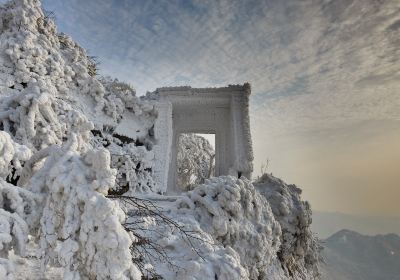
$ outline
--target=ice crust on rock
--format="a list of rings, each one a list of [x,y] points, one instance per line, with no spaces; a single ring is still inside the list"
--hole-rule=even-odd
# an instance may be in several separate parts
[[[275,185],[268,184],[265,178],[274,178],[270,175],[265,175],[256,185],[244,178],[240,179],[230,176],[224,176],[206,180],[204,184],[198,185],[172,202],[164,201],[160,204],[172,219],[183,225],[191,232],[195,232],[198,239],[194,239],[193,244],[188,244],[178,231],[166,226],[162,228],[157,227],[162,234],[158,234],[154,224],[148,223],[149,231],[145,231],[149,238],[158,242],[171,258],[172,267],[165,263],[152,264],[157,273],[166,279],[314,279],[318,279],[317,256],[317,244],[306,222],[297,230],[296,225],[300,219],[308,218],[310,213],[306,209],[294,204],[304,205],[299,199],[298,189],[294,186],[289,187],[278,178]],[[277,206],[289,208],[284,217],[273,209]],[[275,199],[270,205],[269,199],[274,196],[279,197],[282,192],[286,200]],[[305,246],[302,254],[298,253],[300,246]],[[294,229],[288,234],[288,224]],[[199,248],[198,252],[194,252],[192,246]],[[289,221],[286,225],[282,220]],[[264,193],[258,190],[264,188]]]
[[[269,174],[265,174],[254,183],[255,188],[265,197],[270,204],[275,218],[279,222],[282,231],[281,238],[281,245],[278,254],[279,259],[287,274],[295,276],[303,279],[312,276],[317,278],[319,274],[317,266],[319,255],[318,253],[320,246],[316,237],[311,231],[312,213],[310,206],[307,202],[301,200],[301,190],[295,185],[289,185],[285,183],[280,179]]]
[[[158,97],[138,98],[131,86],[111,78],[99,78],[95,76],[96,68],[87,53],[67,35],[58,33],[54,22],[43,14],[38,0],[14,0],[0,6],[0,279],[11,279],[21,276],[20,266],[10,257],[11,253],[26,261],[26,267],[37,265],[36,256],[41,260],[43,271],[61,267],[64,274],[56,277],[66,279],[140,279],[141,273],[132,261],[132,257],[142,257],[146,267],[151,267],[166,279],[313,279],[317,277],[317,244],[310,230],[311,211],[308,205],[300,200],[300,190],[266,174],[256,182],[229,176],[213,178],[192,186],[189,191],[174,198],[156,194],[165,191],[155,178],[154,168],[157,163],[156,154],[166,147],[156,137],[162,125],[169,126],[161,117],[173,113],[156,103]],[[127,218],[119,203],[106,197],[109,193],[140,196],[147,195],[161,208],[163,213],[196,237],[185,240],[177,228],[152,222],[151,217],[142,217],[146,222],[142,235],[157,242],[167,254],[169,262],[132,255],[129,247],[137,245],[137,239],[124,228],[127,222],[137,222],[132,216]],[[40,247],[39,253],[27,257],[26,249],[28,241]],[[252,151],[242,151],[239,157],[247,165],[251,165]],[[245,131],[246,141],[250,141],[250,131]],[[222,90],[235,89],[235,85]]]
[[[219,177],[206,180],[205,184],[198,186],[188,193],[181,199],[177,201],[177,213],[181,215],[189,215],[194,217],[199,224],[201,229],[208,233],[212,236],[215,243],[220,244],[226,248],[232,249],[237,253],[240,258],[240,263],[246,271],[245,279],[261,279],[264,275],[264,269],[268,266],[279,247],[280,226],[275,220],[268,203],[265,198],[256,192],[250,181],[246,179],[240,179],[230,176]]]

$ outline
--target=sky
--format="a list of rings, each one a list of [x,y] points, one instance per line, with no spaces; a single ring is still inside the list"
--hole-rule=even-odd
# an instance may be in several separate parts
[[[139,95],[163,86],[190,85],[194,87],[222,86],[250,82],[252,89],[250,113],[255,160],[255,177],[259,174],[263,163],[268,162],[268,171],[290,183],[294,183],[303,189],[303,196],[316,210],[380,216],[400,216],[400,81],[400,0],[287,0],[283,1],[241,0],[159,0],[155,1],[111,0],[42,0],[43,7],[55,13],[58,30],[68,34],[100,62],[100,73],[120,79],[133,85]]]

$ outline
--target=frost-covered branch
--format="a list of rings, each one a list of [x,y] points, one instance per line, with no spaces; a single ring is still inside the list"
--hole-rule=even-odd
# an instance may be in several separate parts
[[[172,230],[176,230],[180,237],[201,259],[205,260],[199,247],[192,241],[205,242],[210,243],[201,237],[198,231],[189,230],[183,225],[174,220],[163,213],[163,209],[152,201],[147,199],[128,196],[114,195],[108,195],[109,199],[114,199],[120,202],[128,218],[123,224],[126,230],[134,235],[136,239],[131,248],[134,263],[139,267],[143,275],[151,276],[153,278],[158,276],[149,266],[146,262],[155,265],[160,262],[166,263],[174,270],[182,269],[178,265],[172,262],[170,257],[162,245],[158,244],[158,239],[166,237],[163,227],[168,227]],[[152,228],[148,226],[149,223],[157,226]]]

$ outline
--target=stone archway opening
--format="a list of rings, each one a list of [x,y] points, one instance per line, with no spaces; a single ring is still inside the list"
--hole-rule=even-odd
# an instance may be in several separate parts
[[[253,159],[249,119],[249,107],[250,84],[232,85],[221,88],[201,88],[181,87],[161,88],[156,90],[153,94],[158,115],[154,128],[154,136],[157,142],[153,149],[155,156],[155,165],[153,171],[154,177],[161,191],[171,194],[181,193],[177,177],[177,155],[180,134],[188,133],[215,134],[215,167],[214,176],[229,175],[250,178],[253,168],[252,163]]]

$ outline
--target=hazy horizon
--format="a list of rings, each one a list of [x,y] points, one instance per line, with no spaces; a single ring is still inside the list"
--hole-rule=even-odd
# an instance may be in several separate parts
[[[251,109],[251,121],[255,160],[255,176],[259,173],[261,164],[269,160],[268,171],[288,182],[303,188],[303,198],[309,200],[314,210],[383,216],[400,213],[399,195],[400,163],[400,1],[329,0],[311,1],[145,1],[77,1],[45,0],[42,7],[55,12],[58,30],[67,33],[100,61],[100,73],[131,83],[140,95],[161,86],[186,85],[197,87],[219,86],[248,82],[252,84]]]
[[[370,236],[392,234],[396,234],[400,236],[400,216],[394,216],[390,217],[386,216],[377,216],[359,215],[336,212],[313,211],[313,221],[311,225],[312,231],[317,234],[320,239],[325,239],[342,230],[348,230],[357,232],[363,235]]]

